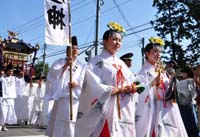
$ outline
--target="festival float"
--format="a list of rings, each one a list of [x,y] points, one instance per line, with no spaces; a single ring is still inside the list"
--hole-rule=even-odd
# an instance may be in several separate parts
[[[38,48],[39,50],[39,46],[37,43],[34,47],[30,44],[18,39],[17,36],[18,34],[15,32],[8,31],[9,36],[7,37],[9,38],[2,39],[2,37],[0,41],[1,54],[0,58],[1,62],[1,68],[5,69],[8,67],[12,67],[13,69],[14,75],[17,75],[21,70],[24,74],[25,80],[28,81],[29,81],[32,76],[34,75],[35,71],[34,65],[35,63],[37,52]]]

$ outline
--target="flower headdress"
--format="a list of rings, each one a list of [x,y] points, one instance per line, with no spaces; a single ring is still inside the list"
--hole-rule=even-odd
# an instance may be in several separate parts
[[[166,45],[165,44],[164,42],[161,38],[151,37],[149,39],[150,44],[151,43],[156,44],[162,46]]]
[[[121,25],[115,22],[110,22],[106,25],[112,30],[116,30],[118,32],[123,34],[124,36],[126,32],[126,31]]]

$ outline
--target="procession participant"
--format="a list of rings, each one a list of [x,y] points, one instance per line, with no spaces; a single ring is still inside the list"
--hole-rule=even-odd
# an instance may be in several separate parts
[[[172,60],[172,61],[165,62],[166,65],[165,66],[166,73],[169,79],[174,76],[176,75],[176,70],[175,70],[177,62],[176,64],[176,62]]]
[[[196,104],[195,97],[196,99],[196,91],[193,78],[194,76],[194,75],[191,68],[186,66],[180,70],[180,76],[182,79],[181,78],[179,82],[177,82],[177,101],[183,122],[185,126],[187,133],[189,137],[199,137],[198,130],[198,128],[195,120],[197,117],[196,118],[196,113],[194,110],[194,104]]]
[[[35,83],[35,76],[31,76],[27,83],[25,85],[24,92],[20,102],[17,103],[19,103],[16,109],[17,115],[18,116],[20,116],[21,120],[22,123],[26,125],[30,124],[32,119],[33,119],[34,114],[34,110],[35,102],[34,103],[36,89],[37,87],[37,83]],[[20,103],[24,105],[21,105],[21,107],[19,107],[20,105]]]
[[[0,67],[0,132],[2,128],[3,125],[4,127],[4,122],[3,113],[1,105],[3,93],[2,88],[2,81],[4,80],[2,80],[4,76],[4,72],[2,67]]]
[[[42,128],[43,127],[46,125],[47,125],[46,122],[46,117],[45,119],[46,113],[46,109],[44,107],[45,103],[44,98],[46,90],[46,84],[44,82],[44,78],[45,78],[41,73],[37,79],[36,77],[37,86],[35,91],[34,100],[33,112],[33,116],[31,120],[31,124],[37,125],[37,126]]]
[[[47,129],[47,132],[46,132],[49,137],[74,137],[74,131],[77,113],[79,102],[79,98],[81,91],[84,75],[85,69],[85,65],[80,62],[77,60],[78,54],[78,47],[77,40],[75,36],[73,36],[72,39],[72,57],[70,57],[70,48],[68,45],[66,51],[67,58],[62,58],[54,62],[52,66],[49,71],[47,78],[48,85],[46,98],[55,100],[54,105],[52,110],[51,115]],[[70,104],[70,88],[72,88],[73,104],[73,117],[71,121],[69,112]],[[71,63],[72,65],[72,81],[70,84],[70,73],[69,68]]]
[[[24,116],[24,112],[26,112],[25,108],[28,106],[24,105],[28,103],[24,101],[25,83],[26,85],[25,80],[19,80],[21,81],[16,81],[16,93],[17,97],[14,99],[15,109],[16,114],[18,123],[20,124],[21,123],[25,121],[23,120],[25,120],[23,116]],[[24,79],[24,75],[23,71],[20,71],[16,74],[18,78],[20,78]]]
[[[127,66],[129,69],[132,65],[132,61],[133,53],[127,53],[123,55],[119,58],[124,61],[124,62]]]
[[[85,76],[83,87],[81,94],[76,126],[75,131],[75,137],[136,137],[135,130],[135,97],[134,93],[136,89],[135,88],[133,82],[135,81],[135,77],[122,60],[117,57],[117,53],[121,46],[123,34],[126,31],[119,24],[111,21],[108,25],[110,29],[106,31],[103,36],[103,44],[104,48],[100,54],[92,58],[88,63]]]
[[[137,137],[186,137],[188,136],[185,129],[180,113],[177,103],[173,99],[165,100],[165,97],[168,91],[169,84],[169,80],[167,76],[161,61],[160,62],[161,54],[161,47],[165,43],[161,40],[163,39],[151,37],[149,40],[151,42],[146,45],[144,50],[145,52],[146,60],[142,68],[137,75],[143,76],[143,81],[140,82],[145,85],[145,90],[139,95],[136,113],[136,131]]]
[[[200,132],[200,64],[199,63],[194,66],[193,67],[194,79],[196,87],[197,95],[196,102],[197,100],[197,109],[198,123],[198,129]]]
[[[6,122],[8,124],[15,124],[17,123],[17,119],[16,114],[14,107],[14,100],[16,97],[16,84],[17,82],[22,80],[23,82],[23,79],[18,79],[17,77],[13,76],[13,68],[12,70],[11,66],[8,66],[6,70],[6,76],[2,78],[2,90],[3,94],[1,104],[2,113],[3,121],[3,125],[1,130],[5,131],[9,130],[5,127]]]

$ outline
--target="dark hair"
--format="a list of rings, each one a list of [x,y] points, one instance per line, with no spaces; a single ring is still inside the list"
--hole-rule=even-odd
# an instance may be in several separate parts
[[[185,67],[181,69],[182,74],[183,73],[187,73],[187,74],[189,78],[193,78],[194,77],[194,73],[193,73],[191,68],[189,67]]]
[[[153,43],[148,43],[145,48],[144,51],[144,52],[148,52],[155,47],[160,47],[160,45]]]
[[[149,51],[155,47],[159,47],[161,46],[155,43],[148,43],[144,49],[144,53],[149,52],[151,52]],[[144,57],[148,60],[147,56]]]
[[[119,31],[113,30],[109,30],[105,31],[105,33],[103,35],[103,40],[108,40],[108,38],[112,36],[116,33],[119,33],[122,37],[121,33],[117,32]]]

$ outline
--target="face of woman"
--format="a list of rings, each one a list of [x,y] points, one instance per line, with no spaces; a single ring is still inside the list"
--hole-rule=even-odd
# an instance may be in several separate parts
[[[108,38],[108,39],[103,41],[104,48],[111,54],[113,55],[118,51],[121,46],[122,41],[122,37],[121,34],[117,33],[114,33],[113,35]]]
[[[148,60],[148,62],[152,64],[153,65],[158,61],[160,60],[161,52],[161,48],[159,47],[155,47],[150,50],[151,51],[146,52],[146,56]]]

